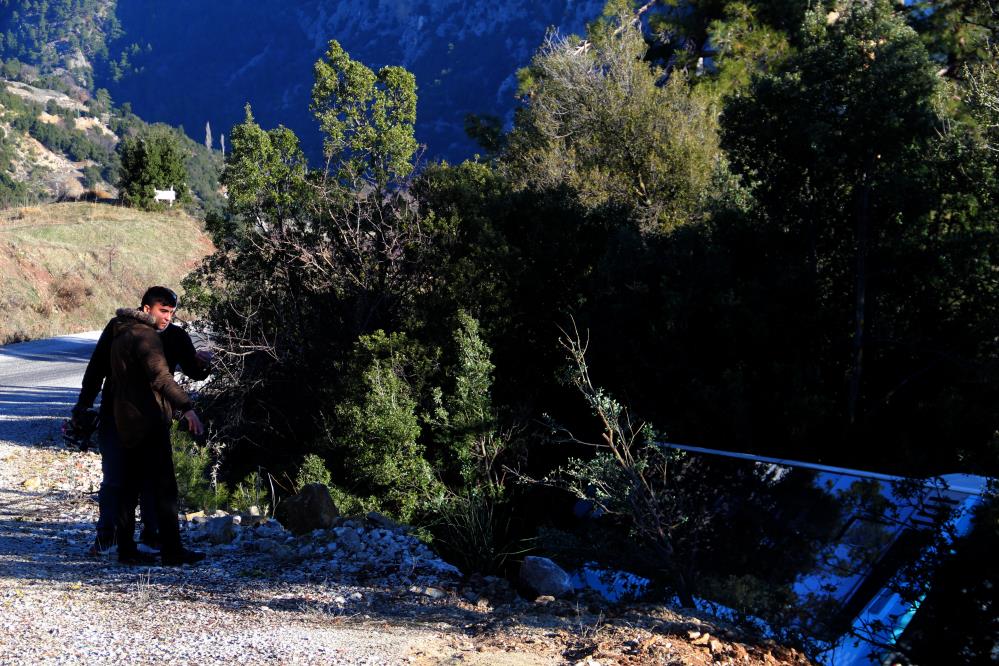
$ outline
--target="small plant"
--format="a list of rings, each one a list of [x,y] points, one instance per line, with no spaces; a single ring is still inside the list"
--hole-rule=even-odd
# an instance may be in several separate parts
[[[155,597],[151,581],[151,569],[147,568],[144,573],[140,573],[135,582],[132,590],[129,596],[138,606],[145,606],[154,601]]]
[[[304,459],[297,475],[295,484],[297,492],[303,487],[311,483],[318,483],[328,488],[332,487],[331,475],[324,462],[320,457],[314,454],[309,454]]]
[[[256,507],[264,514],[269,513],[270,506],[267,501],[269,497],[269,490],[264,479],[257,470],[248,475],[234,487],[229,497],[230,508],[239,512],[248,512],[251,507]]]
[[[692,606],[696,558],[689,556],[712,518],[697,493],[689,493],[682,488],[682,478],[690,474],[690,463],[683,451],[665,450],[656,444],[654,432],[649,424],[635,421],[627,408],[592,382],[586,357],[587,346],[574,326],[572,335],[565,332],[560,342],[566,351],[570,365],[567,378],[581,393],[602,428],[601,439],[596,442],[583,441],[563,427],[551,422],[553,437],[557,442],[590,446],[596,453],[589,459],[571,459],[551,480],[574,493],[578,498],[592,502],[603,514],[623,519],[630,527],[631,536],[639,547],[646,549],[664,568],[658,575],[670,579],[685,606]]]
[[[217,461],[214,459],[212,447],[208,444],[200,445],[193,441],[189,435],[175,427],[172,431],[171,438],[174,455],[175,472],[177,478],[179,503],[189,510],[201,510],[208,513],[228,505],[230,492],[226,485],[217,479],[214,473]]]
[[[529,540],[517,538],[513,530],[511,505],[503,492],[499,488],[480,487],[467,490],[462,493],[450,493],[433,508],[438,521],[433,527],[435,542],[449,560],[455,563],[461,570],[490,574],[501,573],[508,560],[529,550]]]

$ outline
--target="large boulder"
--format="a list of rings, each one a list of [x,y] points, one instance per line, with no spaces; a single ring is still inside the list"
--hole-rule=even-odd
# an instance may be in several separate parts
[[[562,569],[550,559],[536,556],[526,556],[520,570],[519,578],[522,585],[538,596],[548,595],[556,598],[566,596],[572,592],[573,588],[569,574]]]
[[[340,514],[332,499],[328,490],[325,486],[319,483],[313,483],[305,485],[298,494],[278,504],[275,511],[275,517],[285,528],[297,535],[302,535],[317,529],[328,529],[334,526]]]

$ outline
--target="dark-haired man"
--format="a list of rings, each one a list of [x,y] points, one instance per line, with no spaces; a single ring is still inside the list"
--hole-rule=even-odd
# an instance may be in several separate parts
[[[91,554],[103,553],[116,543],[116,521],[126,480],[125,459],[121,441],[115,421],[111,361],[111,351],[117,317],[110,321],[101,334],[84,376],[82,388],[77,404],[73,410],[74,415],[91,407],[98,394],[103,391],[98,439],[102,456],[103,478],[99,493],[99,515],[95,542],[90,550]],[[190,379],[201,380],[208,376],[211,358],[210,352],[196,352],[189,335],[181,328],[171,323],[179,299],[172,290],[158,286],[147,290],[137,311],[151,318],[154,331],[158,333],[167,368],[172,373],[178,366]],[[154,488],[150,486],[142,489],[143,544],[158,546],[160,542]],[[171,478],[173,471],[172,456],[169,461]]]

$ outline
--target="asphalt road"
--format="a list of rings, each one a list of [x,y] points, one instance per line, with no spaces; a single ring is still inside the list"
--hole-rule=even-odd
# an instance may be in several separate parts
[[[83,374],[101,331],[93,331],[0,347],[0,440],[20,444],[31,444],[49,439],[56,440],[60,437],[60,427],[75,403],[80,390]]]

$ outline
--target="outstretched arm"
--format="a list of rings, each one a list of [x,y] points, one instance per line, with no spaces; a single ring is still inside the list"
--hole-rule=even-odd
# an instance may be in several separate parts
[[[177,356],[182,373],[192,379],[198,381],[205,379],[210,375],[211,352],[197,352],[189,334],[178,326],[175,331],[171,331],[171,337],[170,344],[175,344],[178,352]]]

